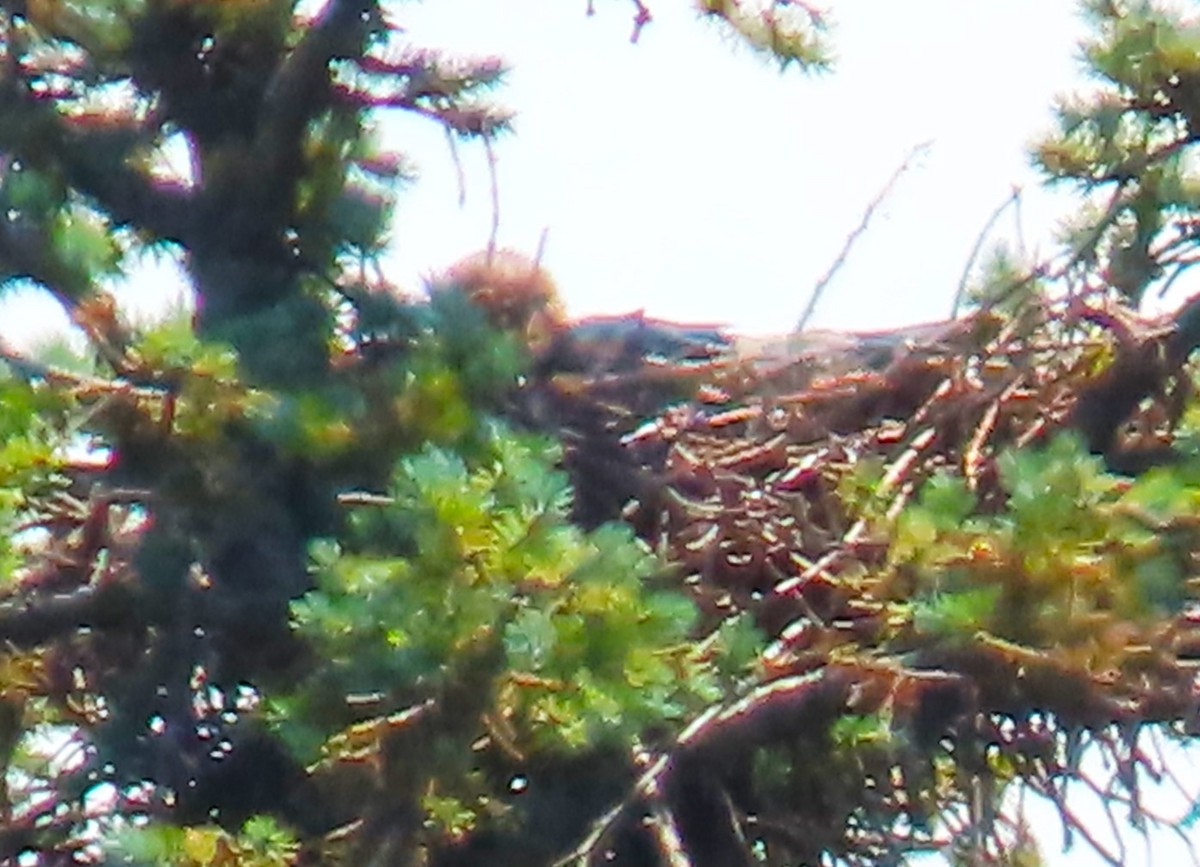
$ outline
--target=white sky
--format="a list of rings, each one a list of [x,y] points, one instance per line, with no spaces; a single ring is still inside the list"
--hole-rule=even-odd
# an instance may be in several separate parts
[[[635,46],[628,43],[633,5],[625,0],[596,0],[597,14],[589,19],[585,0],[438,0],[423,4],[397,3],[395,11],[417,44],[505,57],[515,68],[497,97],[519,111],[515,134],[498,143],[501,202],[500,244],[533,252],[544,229],[549,230],[545,259],[575,315],[644,309],[651,315],[686,321],[716,321],[742,331],[786,331],[872,200],[914,144],[932,139],[931,152],[901,181],[828,290],[812,324],[819,327],[866,328],[945,317],[967,257],[984,223],[1017,184],[1023,186],[1023,226],[1030,245],[1048,254],[1055,220],[1072,202],[1042,190],[1026,156],[1029,143],[1050,127],[1054,96],[1083,87],[1076,45],[1084,32],[1073,0],[841,0],[833,3],[837,67],[831,75],[779,74],[773,65],[722,37],[721,30],[697,20],[688,0],[648,0],[656,17]],[[492,215],[485,154],[478,145],[459,148],[467,174],[467,203],[460,209],[455,169],[440,129],[416,118],[388,120],[388,137],[418,163],[423,178],[401,198],[387,274],[405,286],[486,244]],[[24,298],[0,307],[0,335],[28,338],[62,323],[55,308]],[[161,267],[142,273],[126,291],[143,308],[177,294],[178,277]],[[1055,824],[1045,822],[1048,864],[1102,864],[1081,842],[1069,856],[1057,856]],[[1191,863],[1175,839],[1155,834],[1153,863]],[[1140,844],[1132,842],[1129,865],[1152,863]],[[1188,779],[1196,779],[1195,757],[1180,757]],[[1012,236],[1014,221],[1007,216],[997,234]]]
[[[750,331],[786,330],[872,200],[913,145],[932,139],[932,152],[901,181],[826,294],[813,325],[859,329],[945,316],[974,239],[1015,183],[1025,187],[1024,224],[1029,243],[1048,240],[1058,210],[1028,165],[1027,145],[1050,125],[1054,96],[1080,86],[1077,43],[1083,31],[1072,0],[909,0],[843,0],[833,4],[838,61],[834,74],[811,77],[793,69],[785,74],[697,18],[687,0],[650,2],[656,18],[635,46],[628,41],[632,3],[599,0],[595,17],[585,16],[586,0],[440,0],[405,9],[403,19],[418,43],[504,56],[515,68],[500,97],[519,112],[516,135],[500,143],[501,243],[533,251],[544,227],[550,229],[545,259],[576,314],[638,309],[672,319],[720,321]],[[425,175],[398,211],[392,272],[401,279],[486,245],[491,215],[483,149],[460,150],[469,171],[467,208],[459,210],[453,165],[440,132],[415,119],[400,119],[394,128]]]

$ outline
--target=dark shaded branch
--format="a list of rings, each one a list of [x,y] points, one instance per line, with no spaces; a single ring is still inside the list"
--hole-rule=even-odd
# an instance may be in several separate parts
[[[5,276],[26,278],[40,285],[60,303],[69,315],[80,299],[87,295],[91,288],[91,282],[70,271],[52,257],[49,243],[43,232],[24,220],[12,221],[0,220],[0,271],[6,272]]]
[[[182,184],[155,180],[129,165],[122,159],[115,159],[95,147],[94,137],[73,132],[67,133],[60,145],[58,155],[70,181],[81,193],[95,200],[115,226],[134,225],[149,230],[164,240],[186,244],[193,231],[192,192]]]
[[[24,649],[35,647],[68,635],[84,627],[103,629],[131,623],[135,620],[136,602],[135,595],[125,586],[115,582],[88,585],[70,593],[45,596],[29,595],[0,602],[0,645]]]
[[[1143,467],[1138,463],[1112,465],[1118,431],[1142,401],[1163,387],[1200,345],[1200,295],[1195,295],[1179,308],[1171,319],[1174,329],[1162,344],[1152,338],[1135,339],[1137,335],[1121,344],[1119,355],[1109,368],[1081,392],[1070,422],[1080,430],[1094,453],[1108,455],[1112,469],[1137,474]]]
[[[703,833],[697,818],[686,818],[691,804],[675,802],[699,793],[703,809],[717,831],[716,839],[724,846],[736,831],[729,813],[715,808],[722,793],[718,781],[723,769],[748,759],[754,749],[784,737],[824,731],[847,707],[855,681],[862,679],[863,671],[831,666],[815,673],[784,678],[759,686],[743,699],[726,708],[714,708],[691,724],[679,737],[673,750],[654,762],[624,801],[603,817],[585,842],[555,866],[586,865],[596,861],[610,836],[645,804],[665,801],[685,839],[685,848],[695,856],[688,838]],[[716,863],[705,859],[704,865]]]
[[[266,91],[256,146],[264,156],[276,160],[275,171],[286,169],[277,160],[290,158],[291,152],[296,150],[306,124],[326,106],[330,90],[330,64],[335,58],[359,54],[361,37],[367,19],[375,11],[376,3],[359,0],[332,0],[317,23],[312,26],[299,44],[276,70]]]
[[[59,117],[51,104],[35,97],[26,90],[22,81],[0,81],[0,115],[7,119],[0,127],[0,148],[32,166],[54,165],[62,170],[66,180],[82,194],[93,199],[116,225],[136,224],[168,240],[183,242],[189,235],[192,222],[190,192],[184,186],[157,182],[126,162],[129,147],[118,141],[118,137],[131,144],[139,138],[136,129],[87,131]]]

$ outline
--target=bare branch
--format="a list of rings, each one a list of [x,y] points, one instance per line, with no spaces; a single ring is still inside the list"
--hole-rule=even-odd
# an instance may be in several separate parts
[[[453,129],[447,123],[443,126],[448,148],[455,170],[458,189],[458,204],[460,208],[465,206],[467,194],[465,174]]]
[[[984,244],[996,223],[1006,210],[1011,206],[1019,208],[1021,193],[1021,187],[1014,186],[1010,194],[999,207],[995,209],[982,228],[975,241],[961,276],[952,304],[950,314],[951,319],[957,319],[964,300],[969,278]]]
[[[586,864],[628,814],[648,802],[661,809],[668,792],[675,788],[674,776],[700,768],[718,766],[732,755],[742,756],[755,747],[794,732],[820,730],[844,710],[859,672],[831,666],[814,673],[784,678],[761,685],[744,698],[728,707],[713,707],[688,726],[677,739],[675,748],[655,761],[637,782],[624,801],[602,817],[586,840],[574,851],[556,863],[556,867]]]
[[[491,225],[487,248],[487,261],[491,262],[495,253],[498,236],[500,220],[500,200],[498,180],[497,160],[491,135],[485,135],[483,139],[489,170],[492,213]]]
[[[927,152],[933,144],[930,140],[914,146],[894,172],[886,184],[866,208],[859,224],[847,237],[839,253],[825,273],[817,282],[810,294],[808,303],[793,330],[797,333],[803,331],[810,320],[827,286],[845,263],[855,243],[866,231],[875,212],[889,196],[899,180],[911,167],[917,157]]]
[[[648,7],[640,0],[632,0],[635,6],[635,13],[633,21],[633,28],[629,42],[636,44],[640,37],[642,31],[646,25],[650,23],[652,19],[652,15]]]

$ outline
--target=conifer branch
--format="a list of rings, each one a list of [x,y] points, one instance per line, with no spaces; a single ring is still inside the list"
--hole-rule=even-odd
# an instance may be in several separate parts
[[[675,826],[679,825],[678,808],[670,801],[688,788],[681,778],[698,774],[709,774],[750,753],[754,748],[795,732],[824,730],[846,707],[856,678],[851,669],[828,667],[814,673],[784,678],[762,685],[729,707],[713,707],[699,717],[680,734],[673,749],[657,759],[639,779],[625,800],[600,819],[589,836],[579,847],[556,863],[554,867],[583,866],[601,862],[600,853],[611,835],[638,809],[650,804],[656,810],[665,810],[673,816]]]
[[[0,127],[0,149],[32,166],[54,165],[62,170],[68,183],[82,193],[94,199],[115,225],[139,225],[168,240],[183,241],[189,236],[192,223],[190,192],[181,185],[156,181],[125,161],[129,147],[121,147],[113,130],[87,131],[59,117],[52,105],[39,101],[30,94],[24,82],[0,76],[0,114],[8,119]],[[140,130],[128,127],[118,133],[131,143],[137,140]]]
[[[132,591],[115,581],[101,584],[89,584],[69,593],[43,596],[24,594],[19,597],[0,603],[0,644],[21,649],[32,648],[77,631],[80,627],[109,628],[134,621],[137,608]]]
[[[296,148],[305,124],[326,105],[331,93],[330,63],[338,57],[357,56],[361,51],[361,31],[377,4],[368,0],[332,0],[321,16],[274,74],[265,94],[263,118],[258,137],[257,146],[263,155],[278,160],[287,156]]]
[[[109,309],[108,296],[99,290],[94,281],[68,267],[59,259],[45,234],[21,223],[0,220],[0,272],[27,278],[36,283],[58,302],[72,322],[84,332],[94,350],[118,373],[127,371],[126,349],[127,337],[119,323],[114,310]]]

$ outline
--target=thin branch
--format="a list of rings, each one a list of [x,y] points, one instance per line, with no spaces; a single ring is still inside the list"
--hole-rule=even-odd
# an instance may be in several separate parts
[[[958,316],[965,297],[969,278],[984,244],[998,220],[1011,205],[1019,208],[1021,193],[1021,187],[1014,186],[1010,194],[999,207],[995,209],[982,228],[976,239],[963,270],[951,307],[950,318],[955,320]]]
[[[1052,256],[1032,267],[1024,274],[981,306],[981,312],[988,312],[1037,280],[1054,281],[1067,278],[1073,268],[1081,262],[1095,247],[1124,207],[1128,205],[1124,195],[1128,186],[1124,184],[1117,184],[1103,214],[1097,222],[1077,244],[1062,257],[1060,264],[1052,267],[1052,263],[1059,257]],[[1068,287],[1067,298],[1080,294],[1075,287]]]
[[[356,506],[377,506],[384,507],[394,505],[396,500],[389,496],[357,491],[350,491],[337,494],[336,499],[339,505]]]
[[[1177,280],[1181,276],[1193,266],[1200,263],[1200,259],[1183,259],[1174,264],[1172,272],[1159,291],[1158,296],[1161,300],[1169,291]]]
[[[453,130],[449,124],[442,124],[452,162],[454,166],[458,190],[458,204],[461,209],[466,203],[467,192],[465,174],[460,154],[458,150],[457,143]]]
[[[500,199],[498,179],[497,160],[491,135],[483,135],[483,141],[488,162],[492,213],[492,217],[487,249],[487,260],[490,265],[492,261],[496,250],[500,221]]]
[[[688,856],[682,841],[679,828],[671,811],[661,804],[653,808],[650,815],[649,827],[667,864],[671,867],[693,867],[692,861]]]
[[[930,140],[914,146],[893,173],[886,184],[866,208],[859,224],[847,237],[840,252],[823,276],[818,280],[809,296],[809,300],[793,331],[797,333],[803,331],[811,318],[827,286],[845,263],[855,243],[867,229],[875,212],[889,196],[899,180],[911,167],[916,158],[927,152],[933,144]]]
[[[817,672],[779,679],[755,688],[750,694],[728,707],[712,707],[693,722],[680,734],[673,750],[659,757],[639,779],[625,799],[601,818],[581,845],[556,863],[556,867],[586,864],[630,813],[647,804],[661,806],[676,774],[704,766],[712,766],[732,754],[740,755],[756,746],[799,731],[813,730],[825,726],[846,708],[855,681],[861,682],[863,672],[831,666]]]
[[[1058,813],[1063,826],[1064,838],[1067,846],[1071,846],[1073,834],[1077,833],[1082,836],[1096,854],[1112,867],[1123,867],[1123,861],[1120,856],[1110,851],[1094,834],[1087,823],[1083,821],[1067,806],[1064,794],[1058,790],[1049,782],[1029,780],[1029,784],[1033,790],[1050,801]]]
[[[652,15],[648,7],[640,0],[632,0],[635,6],[635,11],[633,29],[630,40],[631,43],[636,44],[640,37],[642,31],[646,25],[650,23],[652,19]]]
[[[1023,215],[1021,191],[1019,187],[1014,187],[1015,200],[1013,205],[1014,217],[1014,230],[1018,246],[1018,253],[1022,261],[1026,261],[1028,256],[1028,250]]]

